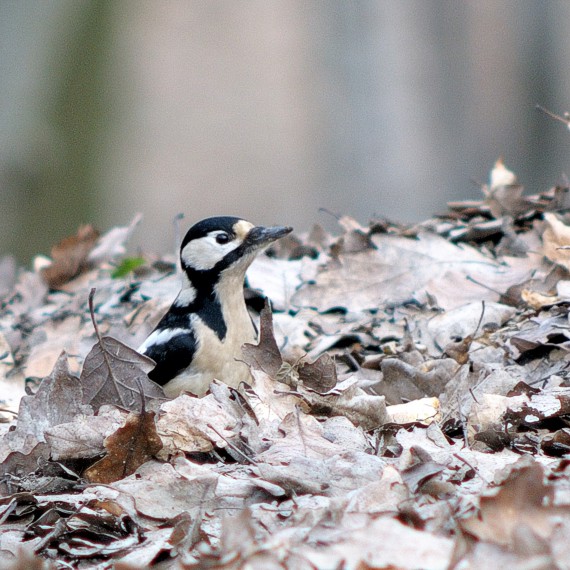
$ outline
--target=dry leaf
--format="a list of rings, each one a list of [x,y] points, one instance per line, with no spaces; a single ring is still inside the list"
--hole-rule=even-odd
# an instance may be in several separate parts
[[[268,375],[275,378],[280,370],[282,363],[281,355],[273,334],[273,321],[271,308],[268,300],[266,300],[265,305],[260,315],[260,326],[259,341],[257,345],[246,343],[242,348],[244,362],[251,368],[263,371]]]
[[[36,471],[42,462],[48,458],[50,453],[49,446],[44,443],[38,443],[30,449],[26,449],[25,453],[18,451],[11,452],[4,458],[0,464],[0,496],[14,493],[20,489],[20,485],[21,479]]]
[[[0,499],[0,550],[15,553],[22,542],[36,548],[42,557],[74,566],[150,566],[162,563],[190,568],[245,566],[287,568],[429,568],[519,566],[564,567],[568,554],[570,492],[567,485],[570,401],[567,385],[570,333],[566,309],[565,268],[554,266],[538,253],[542,225],[536,213],[562,204],[561,195],[523,198],[512,173],[495,171],[487,203],[464,205],[447,216],[409,229],[382,221],[364,227],[344,217],[345,231],[340,241],[318,230],[310,237],[301,236],[252,267],[255,285],[278,300],[274,334],[268,308],[261,318],[261,341],[243,352],[252,370],[252,382],[236,391],[214,381],[210,395],[202,399],[185,396],[167,402],[147,394],[147,406],[161,407],[155,432],[148,416],[137,415],[149,364],[106,337],[84,365],[84,385],[64,375],[61,384],[39,393],[37,403],[26,398],[19,424],[5,411],[0,417],[0,492],[15,494]],[[78,364],[90,348],[91,326],[85,321],[85,299],[91,286],[103,292],[97,315],[108,334],[134,346],[146,334],[161,306],[176,296],[177,278],[148,263],[147,272],[128,281],[110,279],[108,268],[93,267],[65,287],[67,293],[47,292],[37,275],[22,270],[16,286],[0,303],[0,362],[11,378],[0,386],[0,400],[16,385],[23,386],[26,370],[39,370],[58,342],[71,347]],[[538,455],[548,477],[547,492],[531,497],[537,521],[555,522],[555,530],[546,536],[530,524],[532,508],[511,534],[492,508],[505,517],[518,507],[514,501],[489,506],[482,500],[484,534],[470,533],[470,549],[452,551],[458,539],[449,534],[474,513],[482,492],[492,486],[498,470],[518,460],[521,453]],[[92,249],[88,263],[117,254],[124,245],[125,228],[115,228]],[[137,469],[132,475],[106,485],[77,483],[87,460],[103,452],[106,437],[109,455],[93,468],[94,477],[109,481]],[[517,288],[510,307],[487,304],[480,327],[481,299],[497,298],[513,282]],[[451,339],[473,337],[455,356],[469,365],[438,357]],[[532,295],[537,312],[520,303],[524,291],[560,297],[555,307]],[[85,402],[131,404],[130,424],[120,430],[128,413],[123,407],[100,407],[95,417]],[[294,290],[297,299],[307,299],[325,314],[308,307],[298,312],[288,304]],[[377,390],[406,403],[388,410]],[[460,247],[451,242],[468,238],[482,247]],[[501,258],[501,251],[512,251],[516,258]],[[160,262],[172,271],[173,257]],[[524,203],[525,216],[512,215]],[[516,487],[514,499],[529,491]],[[502,537],[493,524],[506,528]],[[337,368],[341,382],[332,382]]]
[[[385,395],[389,403],[395,405],[406,401],[420,399],[426,397],[439,397],[444,391],[448,383],[455,379],[455,375],[460,367],[454,359],[446,358],[424,362],[417,366],[412,365],[399,358],[388,358],[383,361],[381,367],[383,375],[383,381],[374,387],[376,393]]]
[[[89,225],[84,225],[79,228],[76,235],[67,237],[54,246],[51,251],[52,263],[47,267],[41,270],[41,275],[50,288],[55,289],[77,276],[85,267],[87,258],[99,236],[99,232]]]
[[[126,253],[126,243],[142,219],[142,214],[138,213],[128,226],[117,227],[113,228],[99,238],[93,248],[89,253],[88,258],[89,264],[96,265],[104,261],[109,261]]]
[[[321,394],[311,391],[303,391],[304,401],[309,405],[313,414],[326,417],[337,416],[345,416],[355,425],[365,430],[373,430],[378,428],[390,421],[383,395],[369,395],[356,386],[356,381],[350,378],[339,384],[327,394]]]
[[[211,507],[211,502],[215,495],[216,489],[220,476],[207,467],[193,464],[183,458],[176,458],[172,464],[154,461],[150,461],[140,467],[136,476],[128,477],[112,484],[114,492],[118,491],[122,493],[116,501],[130,509],[134,498],[137,511],[146,517],[163,521],[174,518],[184,512],[189,512],[195,516],[203,509]]]
[[[517,184],[517,177],[512,171],[508,170],[504,164],[503,159],[499,158],[496,162],[490,174],[490,186],[492,190],[504,186],[509,186]]]
[[[570,246],[570,227],[561,221],[552,213],[544,213],[545,227],[542,237],[543,245],[543,253],[549,260],[563,267],[570,272],[570,250],[561,248]]]
[[[298,379],[304,386],[321,394],[328,392],[336,386],[337,382],[337,375],[335,363],[333,359],[329,354],[325,353],[312,363],[301,362],[297,369]]]
[[[7,433],[3,441],[8,444],[9,449],[27,454],[39,442],[45,442],[44,432],[50,427],[71,421],[77,413],[90,413],[91,409],[83,404],[83,397],[82,387],[79,379],[69,373],[66,353],[62,352],[54,367],[51,375],[43,379],[35,395],[22,397],[20,404],[16,429]]]
[[[495,218],[499,218],[504,215],[508,214],[515,217],[524,213],[529,210],[529,203],[522,195],[524,189],[521,185],[517,184],[517,179],[514,173],[507,169],[500,158],[495,164],[490,176],[490,185],[482,187],[486,197],[485,202],[489,207],[492,214]]]
[[[106,438],[104,444],[108,454],[86,470],[83,475],[92,483],[103,483],[107,484],[124,478],[135,472],[139,467],[158,453],[162,447],[162,442],[157,432],[154,419],[155,412],[143,412],[139,414],[131,412],[127,417],[125,425]]]
[[[211,451],[214,447],[223,448],[227,446],[227,441],[234,439],[236,434],[232,431],[238,420],[210,394],[202,398],[196,398],[182,393],[178,398],[162,404],[157,421],[157,429],[164,446],[158,458],[166,458],[171,455],[181,452],[191,453]]]
[[[118,429],[125,421],[126,412],[117,408],[109,406],[103,406],[97,416],[89,416],[81,414],[76,415],[72,422],[62,423],[46,429],[44,433],[46,441],[50,446],[52,460],[61,461],[67,459],[90,458],[99,455],[104,452],[104,442],[107,437]]]
[[[392,422],[402,424],[408,424],[418,422],[428,425],[434,422],[439,422],[441,419],[441,407],[438,398],[423,398],[402,404],[387,406],[387,410]]]
[[[544,485],[543,481],[544,473],[541,465],[533,461],[527,461],[527,457],[515,466],[495,496],[481,498],[480,512],[475,516],[461,522],[462,529],[481,540],[508,547],[512,551],[516,551],[521,531],[527,528],[543,539],[549,538],[555,526],[558,513],[566,510],[551,506],[553,493],[551,488]]]
[[[131,411],[141,410],[143,406],[150,409],[157,409],[166,398],[161,387],[149,379],[147,373],[154,368],[154,362],[112,337],[103,337],[100,342],[96,343],[86,357],[80,378],[83,389],[83,401],[93,406],[95,410],[105,404],[113,404]],[[144,404],[141,400],[141,389],[144,396]]]
[[[373,241],[378,249],[340,256],[339,263],[323,269],[317,276],[315,284],[307,284],[293,296],[292,303],[300,307],[313,307],[322,312],[338,309],[357,311],[377,309],[388,304],[397,305],[415,300],[425,302],[427,293],[436,298],[440,307],[447,310],[459,307],[469,302],[494,301],[498,300],[499,295],[491,290],[504,291],[511,285],[520,282],[529,275],[528,266],[500,264],[468,246],[459,247],[436,235],[422,232],[416,240],[390,235],[373,235]],[[483,283],[486,288],[474,283]]]

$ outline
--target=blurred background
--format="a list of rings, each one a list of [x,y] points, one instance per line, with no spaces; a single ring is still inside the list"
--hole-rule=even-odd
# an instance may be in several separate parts
[[[570,2],[563,0],[207,0],[0,0],[0,253],[15,253],[24,264],[36,253],[48,253],[51,244],[90,221],[102,230],[128,223],[139,210],[145,218],[133,237],[133,246],[159,252],[173,249],[172,217],[184,213],[183,230],[206,215],[235,214],[261,224],[287,224],[306,231],[317,221],[332,229],[335,220],[319,208],[352,215],[364,223],[374,214],[405,222],[420,220],[445,209],[446,201],[480,197],[478,183],[482,183],[499,154],[531,194],[549,188],[569,170],[570,132],[533,108],[538,103],[560,114],[570,109]]]

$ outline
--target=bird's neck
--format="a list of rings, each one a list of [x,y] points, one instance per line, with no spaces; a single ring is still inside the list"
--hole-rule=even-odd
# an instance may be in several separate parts
[[[180,314],[196,314],[208,327],[214,331],[222,341],[228,332],[228,323],[238,323],[251,322],[245,303],[243,288],[245,272],[234,272],[229,274],[223,275],[216,281],[205,279],[191,281],[188,275],[184,275],[182,288],[173,305],[173,309]]]

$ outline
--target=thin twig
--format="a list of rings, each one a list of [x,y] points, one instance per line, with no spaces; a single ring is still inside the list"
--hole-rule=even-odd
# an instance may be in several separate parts
[[[453,456],[462,462],[473,470],[485,483],[489,484],[489,482],[486,478],[482,476],[479,470],[468,461],[457,453],[453,453]]]
[[[563,123],[570,128],[570,117],[568,113],[564,113],[564,116],[560,116],[537,104],[535,108],[548,116],[553,119]]]
[[[94,296],[96,292],[96,288],[91,288],[89,296],[89,305],[90,315],[94,328],[97,338],[101,345],[101,337],[96,320],[94,314]]]
[[[207,423],[207,427],[213,431],[230,446],[233,450],[239,454],[248,462],[254,465],[257,465],[257,462],[249,457],[245,454],[236,446],[224,436],[215,428],[211,424]]]

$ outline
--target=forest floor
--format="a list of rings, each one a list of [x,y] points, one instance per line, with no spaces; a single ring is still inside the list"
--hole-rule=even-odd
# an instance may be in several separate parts
[[[256,260],[248,272],[246,298],[260,325],[259,345],[244,345],[243,359],[251,369],[251,382],[234,389],[217,380],[203,399],[186,394],[169,401],[147,376],[154,363],[135,352],[177,295],[180,277],[175,256],[126,256],[125,244],[138,222],[100,235],[88,225],[53,247],[51,260],[37,258],[34,270],[19,269],[9,257],[0,261],[0,568],[349,569],[570,568],[570,321],[570,224],[568,187],[561,186],[527,197],[513,174],[498,161],[479,201],[452,203],[446,213],[409,227],[378,218],[363,226],[348,217],[339,217],[340,235],[332,236],[316,225],[307,235],[290,234]]]

